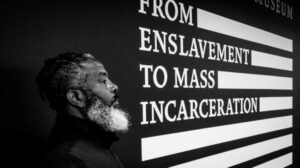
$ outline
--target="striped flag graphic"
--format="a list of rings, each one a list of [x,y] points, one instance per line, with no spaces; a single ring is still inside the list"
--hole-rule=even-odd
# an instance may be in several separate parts
[[[250,53],[250,62],[247,68],[255,70],[254,73],[225,70],[216,70],[217,83],[216,90],[221,91],[250,91],[254,90],[263,91],[268,91],[268,95],[257,95],[259,102],[259,114],[265,114],[267,117],[260,119],[249,119],[248,121],[235,123],[230,123],[202,128],[161,134],[150,136],[141,137],[140,141],[141,145],[141,162],[150,162],[154,160],[158,162],[163,162],[164,158],[183,154],[187,152],[196,151],[200,152],[206,148],[217,145],[221,148],[223,144],[238,143],[243,140],[270,133],[275,133],[282,130],[291,130],[293,126],[293,115],[289,113],[285,115],[282,113],[279,115],[271,113],[275,111],[287,111],[293,109],[293,79],[292,74],[293,70],[293,59],[286,56],[269,53],[271,51],[259,51],[256,49],[251,49]],[[283,135],[276,134],[273,138],[263,139],[256,138],[249,144],[230,149],[225,148],[217,153],[210,153],[203,157],[195,158],[171,165],[169,166],[173,168],[194,168],[205,167],[214,168],[231,167],[251,161],[275,152],[289,148],[293,146],[293,134],[290,132]],[[215,33],[219,36],[233,38],[283,51],[287,53],[286,55],[292,55],[293,51],[293,40],[274,33],[221,16],[208,11],[197,8],[196,13],[197,28]],[[256,168],[271,167],[284,167],[292,165],[293,152],[289,152],[268,160],[255,166]],[[262,69],[274,70],[284,75],[275,75],[271,73],[258,73]],[[281,94],[275,95],[279,90]]]

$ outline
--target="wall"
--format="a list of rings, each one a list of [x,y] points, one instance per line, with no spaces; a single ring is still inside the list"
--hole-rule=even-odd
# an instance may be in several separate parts
[[[34,167],[38,165],[44,145],[54,122],[55,112],[49,109],[48,105],[40,99],[35,82],[35,78],[45,59],[67,51],[88,52],[96,56],[107,67],[111,80],[119,85],[120,99],[121,105],[130,112],[132,119],[131,131],[113,146],[126,167],[168,167],[182,164],[197,160],[197,164],[210,164],[251,167],[264,163],[281,156],[286,156],[283,160],[290,164],[289,155],[292,151],[294,166],[299,164],[295,158],[299,157],[297,148],[299,139],[299,116],[296,112],[299,107],[299,79],[296,75],[299,71],[297,55],[299,54],[299,20],[295,1],[280,1],[293,7],[293,16],[285,16],[270,5],[267,9],[264,1],[249,0],[229,2],[214,0],[208,2],[192,1],[163,1],[161,13],[153,13],[153,1],[149,0],[149,8],[146,4],[143,11],[141,1],[87,2],[58,1],[34,2],[9,1],[1,3],[1,69],[2,73],[1,92],[1,101],[2,111],[1,124],[3,151],[6,155],[5,161],[14,167],[28,165]],[[241,59],[219,57],[212,52],[218,45],[222,47],[227,46],[226,54],[242,52]],[[180,19],[181,7],[187,11],[189,5],[192,9],[191,20]],[[176,75],[180,76],[186,72],[187,83],[180,84]],[[160,45],[165,41],[155,41],[155,37],[166,37],[166,51]],[[175,4],[178,8],[178,18],[171,17],[176,13]],[[273,54],[267,57],[256,54],[262,53]],[[212,23],[214,27],[204,28],[208,23]],[[226,26],[236,25],[225,32]],[[225,161],[217,161],[224,156]],[[200,114],[199,107],[202,101],[202,105]],[[249,104],[252,108],[247,113]],[[207,48],[201,52],[206,43]],[[181,44],[184,50],[180,53]],[[240,26],[241,34],[237,34]],[[164,10],[167,3],[168,11]],[[244,111],[241,115],[241,106]],[[252,74],[256,74],[252,80]],[[276,2],[271,0],[266,2]],[[289,135],[293,136],[293,141]],[[217,14],[216,18],[212,19]]]

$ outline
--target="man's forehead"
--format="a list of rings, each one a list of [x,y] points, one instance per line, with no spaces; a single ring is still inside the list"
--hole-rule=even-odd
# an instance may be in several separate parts
[[[90,75],[94,74],[95,76],[95,74],[100,75],[98,74],[103,74],[107,75],[107,72],[104,66],[101,62],[97,61],[96,61],[90,60],[92,61],[87,61],[80,64],[84,67],[86,67],[84,68],[92,74]]]
[[[86,68],[91,68],[100,67],[104,67],[104,65],[100,62],[96,60],[87,60],[89,61],[82,62],[81,65],[82,66]]]

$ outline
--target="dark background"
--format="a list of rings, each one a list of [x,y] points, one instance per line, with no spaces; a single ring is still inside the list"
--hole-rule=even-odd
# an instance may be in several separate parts
[[[120,99],[121,105],[131,113],[133,125],[130,132],[122,136],[120,141],[114,145],[114,149],[118,154],[126,167],[167,167],[227,150],[290,133],[294,133],[294,146],[245,163],[240,166],[252,166],[293,151],[294,155],[294,166],[300,165],[297,160],[300,156],[298,148],[299,144],[299,92],[299,46],[300,33],[298,5],[293,1],[283,1],[293,6],[293,21],[259,5],[252,0],[240,1],[231,1],[211,0],[207,2],[203,1],[180,1],[187,4],[263,29],[294,40],[294,52],[292,53],[203,30],[176,22],[171,22],[138,13],[139,1],[118,1],[106,2],[80,1],[26,1],[6,1],[0,3],[0,46],[0,56],[1,82],[0,86],[1,100],[1,149],[3,164],[7,164],[11,167],[37,167],[43,155],[43,148],[54,122],[55,112],[49,108],[47,103],[43,102],[38,95],[35,79],[45,59],[66,51],[87,52],[97,57],[106,67],[113,82],[119,85]],[[246,48],[262,51],[293,58],[294,64],[294,72],[288,72],[264,68],[254,68],[249,66],[235,65],[204,60],[198,61],[175,56],[143,52],[138,50],[140,43],[139,26],[159,30],[186,35],[189,38],[195,37]],[[173,123],[159,123],[155,125],[141,126],[141,110],[139,102],[151,100],[190,99],[238,97],[265,96],[290,96],[294,96],[294,109],[278,111],[266,114],[259,114],[248,116],[233,116],[229,118],[215,119],[184,121]],[[141,163],[140,137],[144,137],[187,130],[272,117],[289,115],[294,114],[294,128],[275,132],[221,145],[191,151],[176,155],[164,157],[163,160],[157,159]],[[163,65],[170,70],[173,66],[205,69],[237,71],[249,73],[268,74],[283,76],[289,76],[294,78],[294,91],[248,91],[240,90],[230,91],[213,89],[209,90],[204,89],[199,91],[191,90],[176,90],[169,86],[163,89],[142,89],[143,76],[139,70],[139,64]]]

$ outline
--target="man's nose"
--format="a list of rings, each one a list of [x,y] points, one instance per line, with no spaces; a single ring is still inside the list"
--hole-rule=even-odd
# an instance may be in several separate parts
[[[112,88],[110,88],[113,93],[117,93],[118,91],[118,86],[114,83],[110,81],[110,87]]]

